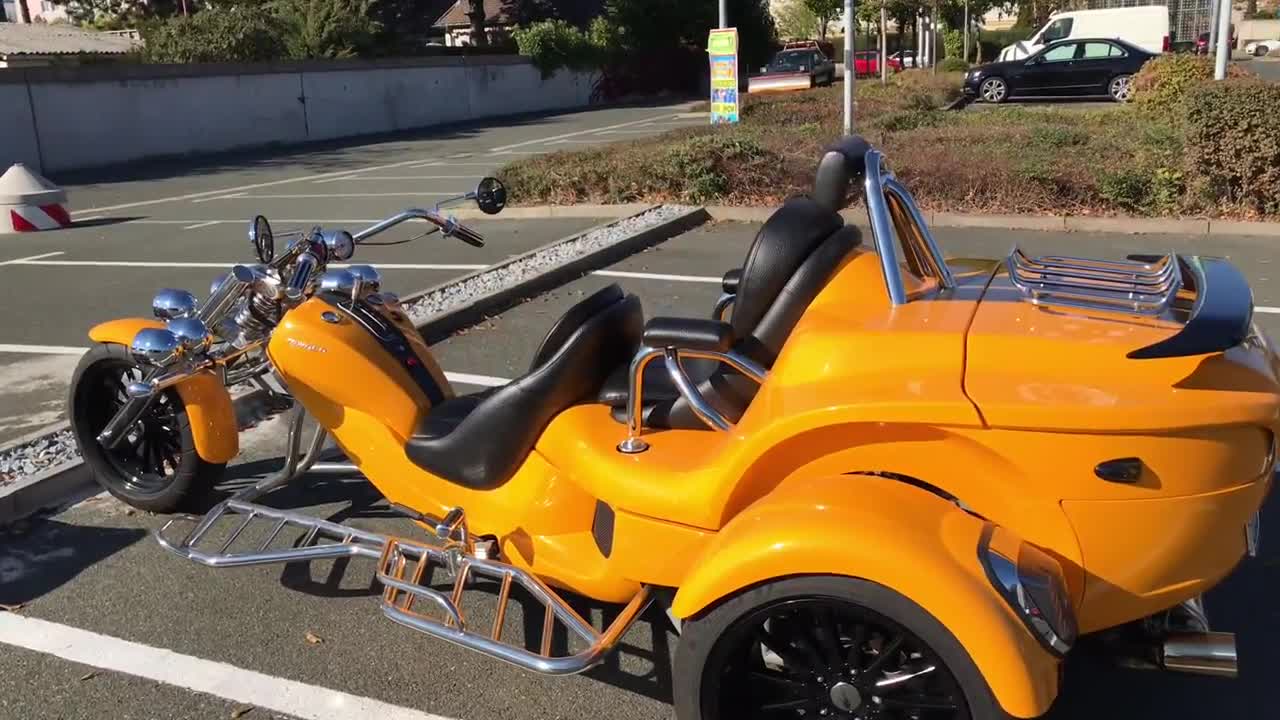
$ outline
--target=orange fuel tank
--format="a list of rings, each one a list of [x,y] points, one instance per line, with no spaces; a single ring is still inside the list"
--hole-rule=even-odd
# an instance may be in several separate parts
[[[395,304],[363,300],[353,303],[351,298],[331,293],[319,293],[286,314],[273,333],[266,351],[296,398],[341,442],[342,428],[356,416],[373,418],[390,429],[402,442],[409,437],[423,413],[453,396],[452,388],[404,311]]]

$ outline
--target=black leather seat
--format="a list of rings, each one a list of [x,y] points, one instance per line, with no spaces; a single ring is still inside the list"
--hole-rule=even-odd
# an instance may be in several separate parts
[[[406,445],[406,455],[420,467],[446,480],[475,489],[492,489],[506,482],[518,469],[550,421],[564,409],[595,398],[611,369],[629,363],[639,344],[643,322],[640,300],[613,284],[577,303],[551,328],[535,354],[528,373],[506,385],[474,394],[455,397],[430,410]]]
[[[755,238],[742,269],[730,318],[733,336],[731,349],[769,369],[796,323],[847,254],[861,243],[861,235],[857,228],[845,225],[835,209],[807,197],[791,198],[768,219]],[[683,365],[708,402],[732,422],[738,421],[759,388],[754,381],[726,365],[693,359]],[[671,383],[663,360],[652,361],[646,369],[642,387],[644,425],[651,428],[708,429]],[[608,377],[598,400],[612,407],[614,420],[627,422],[629,366],[619,368]]]

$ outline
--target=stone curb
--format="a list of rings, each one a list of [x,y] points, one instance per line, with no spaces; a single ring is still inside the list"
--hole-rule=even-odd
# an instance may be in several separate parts
[[[594,269],[598,269],[705,223],[710,217],[704,208],[697,207],[659,224],[645,228],[622,240],[530,278],[516,285],[501,289],[477,298],[465,306],[428,318],[416,326],[428,343],[435,342],[459,330],[476,324],[515,305],[522,299],[560,286]],[[616,220],[607,222],[544,245],[495,265],[411,294],[402,298],[401,303],[406,306],[415,299],[514,263],[581,236],[614,224]],[[660,206],[641,205],[639,210],[618,215],[622,218],[637,215]]]
[[[0,486],[0,526],[20,520],[44,509],[87,497],[96,493],[96,484],[82,460],[77,459],[51,467],[11,484]],[[25,444],[44,436],[57,433],[70,428],[69,422],[63,421],[17,438],[0,446],[0,452]]]
[[[1212,236],[1237,235],[1264,237],[1280,237],[1280,222],[1261,222],[1222,220],[1199,218],[1175,219],[1043,215],[989,215],[925,212],[927,219],[932,227],[960,227],[1089,232],[1110,232],[1136,234],[1182,234]],[[762,222],[775,208],[735,206],[707,206],[707,210],[714,221]],[[841,212],[848,221],[865,223],[865,214],[855,207]]]

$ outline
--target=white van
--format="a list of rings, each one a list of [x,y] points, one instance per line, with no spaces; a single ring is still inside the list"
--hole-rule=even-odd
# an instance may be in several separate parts
[[[1169,8],[1165,5],[1150,5],[1146,6],[1070,11],[1053,14],[1046,24],[1028,40],[1018,42],[1003,49],[999,61],[1015,60],[1030,56],[1050,42],[1070,38],[1111,38],[1124,40],[1149,52],[1157,54],[1169,51],[1171,42]]]

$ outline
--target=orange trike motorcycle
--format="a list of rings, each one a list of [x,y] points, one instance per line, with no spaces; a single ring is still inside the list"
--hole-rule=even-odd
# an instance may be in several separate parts
[[[1047,712],[1058,693],[1062,660],[1083,635],[1124,637],[1126,660],[1169,670],[1235,676],[1235,638],[1211,629],[1200,598],[1257,549],[1259,509],[1272,484],[1280,406],[1280,364],[1270,342],[1252,321],[1252,292],[1240,272],[1222,258],[1172,255],[1108,260],[1012,253],[989,261],[944,256],[915,202],[876,149],[851,136],[819,158],[812,193],[787,200],[761,227],[744,262],[724,274],[724,296],[710,314],[645,318],[638,298],[612,285],[579,302],[549,329],[526,374],[498,388],[457,396],[398,302],[368,266],[339,267],[362,240],[411,217],[430,221],[448,235],[479,245],[479,235],[436,210],[410,210],[355,235],[317,229],[300,235],[277,257],[266,220],[252,223],[260,265],[235,267],[202,302],[178,290],[157,295],[154,318],[99,324],[71,391],[71,415],[81,449],[105,488],[136,506],[167,513],[210,482],[239,449],[229,385],[263,382],[294,414],[284,470],[224,500],[191,527],[172,521],[156,534],[164,549],[207,566],[226,567],[358,556],[376,561],[383,613],[400,624],[540,673],[573,674],[599,663],[648,604],[660,603],[680,636],[673,675],[675,714],[682,720],[762,718],[1028,718]],[[426,530],[415,537],[386,536],[256,502],[314,467],[326,435],[393,507]],[[517,594],[537,607],[541,637],[517,637],[504,618]],[[576,594],[621,607],[605,628],[588,623],[567,601]],[[837,212],[860,192],[868,212],[870,241]],[[502,184],[489,178],[470,197],[492,213],[506,202]],[[463,592],[487,588],[488,610],[464,607]],[[320,427],[302,454],[303,413]]]

